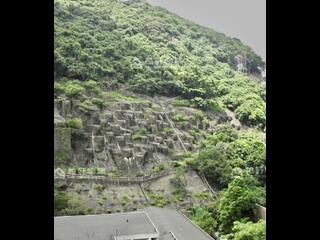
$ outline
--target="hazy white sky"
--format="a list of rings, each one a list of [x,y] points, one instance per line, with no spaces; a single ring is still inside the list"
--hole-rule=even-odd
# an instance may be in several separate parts
[[[244,43],[248,45],[259,55],[266,61],[266,0],[147,0],[152,4],[161,6],[180,16],[191,20],[201,25],[209,27],[215,30],[226,34],[226,35],[238,38]]]

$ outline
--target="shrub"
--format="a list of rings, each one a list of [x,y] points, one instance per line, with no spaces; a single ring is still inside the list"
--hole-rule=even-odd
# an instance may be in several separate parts
[[[92,98],[91,100],[92,104],[96,105],[97,106],[101,109],[105,106],[105,103],[103,99],[97,98]]]
[[[67,192],[57,192],[56,194],[55,192],[54,199],[54,206],[55,212],[58,212],[63,210],[67,208],[68,206],[68,197]]]
[[[168,127],[166,127],[165,129],[164,127],[164,132],[167,134],[172,134],[173,132],[172,128]]]
[[[161,207],[163,207],[168,204],[168,200],[163,196],[158,194],[152,193],[153,194],[149,194],[150,200],[151,198],[151,205]]]
[[[69,81],[65,83],[64,87],[64,91],[67,96],[67,97],[72,98],[76,98],[81,96],[85,89],[82,87],[80,82],[76,80],[72,81]]]
[[[88,91],[90,92],[88,93],[92,93],[97,95],[101,93],[102,92],[96,81],[92,80],[88,80],[83,82],[83,87]]]
[[[172,116],[172,120],[176,122],[180,122],[189,121],[189,117],[185,115],[179,114],[174,114],[176,115]]]
[[[256,223],[250,221],[248,222],[235,221],[232,229],[232,233],[226,236],[226,237],[230,238],[234,240],[246,240],[250,239],[255,240],[265,240],[266,238],[266,222],[265,220],[261,220]]]
[[[263,130],[265,128],[266,124],[266,119],[265,104],[262,100],[258,101],[254,99],[245,102],[237,108],[235,112],[236,116],[241,122],[245,123],[250,126],[257,126],[261,129]]]
[[[229,185],[227,189],[223,194],[219,202],[218,210],[219,214],[219,219],[221,223],[221,228],[222,232],[226,233],[230,232],[234,221],[243,218],[248,218],[254,221],[255,209],[255,204],[265,204],[265,189],[258,186],[257,182],[250,174],[244,174],[246,175],[236,177]]]
[[[217,223],[210,213],[206,208],[199,206],[194,205],[191,209],[190,217],[192,221],[193,221],[202,229],[212,236],[217,225]]]
[[[54,82],[54,93],[57,95],[64,93],[64,87],[62,83],[58,82]]]
[[[208,178],[213,180],[218,186],[222,188],[226,187],[229,182],[230,182],[231,178],[232,169],[225,153],[222,149],[217,146],[214,146],[214,147],[202,149],[200,152],[198,157],[196,161],[197,161],[198,165],[198,169],[205,174]]]
[[[67,118],[66,121],[66,126],[70,128],[71,128],[71,132],[73,136],[82,136],[84,132],[83,123],[82,125],[82,120],[79,118]]]
[[[79,118],[67,118],[66,121],[66,126],[73,129],[83,129],[83,127],[82,120]]]

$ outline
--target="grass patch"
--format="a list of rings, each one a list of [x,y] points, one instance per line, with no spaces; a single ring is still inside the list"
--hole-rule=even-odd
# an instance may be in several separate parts
[[[174,114],[176,115],[172,116],[172,120],[176,122],[182,122],[189,121],[190,119],[190,117],[182,114]]]
[[[163,196],[159,194],[152,193],[152,194],[149,195],[149,196],[151,200],[151,204],[152,206],[163,207],[169,203],[167,199]]]

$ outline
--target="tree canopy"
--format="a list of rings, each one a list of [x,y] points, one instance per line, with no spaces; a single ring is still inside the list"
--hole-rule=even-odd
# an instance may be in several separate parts
[[[203,109],[212,109],[216,103],[220,103],[235,111],[240,120],[248,125],[257,126],[263,129],[265,124],[264,86],[253,81],[248,77],[238,73],[234,70],[235,66],[235,57],[239,54],[245,55],[248,60],[248,67],[251,72],[257,72],[265,63],[255,54],[251,48],[243,44],[237,39],[228,37],[211,29],[203,27],[169,12],[163,8],[152,6],[145,1],[97,0],[55,0],[54,5],[54,66],[56,82],[65,79],[80,81],[93,80],[99,82],[101,86],[109,86],[111,82],[125,84],[138,93],[180,96],[192,100],[195,105]],[[71,84],[66,93],[71,97],[77,94],[81,90],[77,85]]]

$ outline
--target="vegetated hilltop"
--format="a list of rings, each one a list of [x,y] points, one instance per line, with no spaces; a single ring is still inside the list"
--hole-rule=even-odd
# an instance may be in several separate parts
[[[211,29],[203,27],[169,12],[162,8],[152,6],[144,1],[96,0],[56,0],[54,6],[54,21],[55,33],[54,50],[55,78],[57,82],[72,80],[84,81],[89,80],[97,81],[102,88],[117,88],[118,84],[126,84],[132,90],[136,92],[151,95],[157,94],[161,95],[180,96],[191,101],[193,105],[205,109],[220,106],[227,107],[236,113],[237,118],[244,123],[264,129],[265,125],[265,85],[256,83],[247,77],[234,71],[236,61],[235,56],[242,53],[248,60],[248,70],[252,73],[258,73],[265,63],[249,47],[244,45],[237,39],[228,37]]]
[[[256,204],[265,205],[266,152],[265,135],[266,122],[265,83],[259,83],[236,71],[236,56],[240,54],[248,60],[247,68],[251,74],[259,74],[265,63],[253,51],[238,40],[186,20],[159,7],[152,6],[144,1],[131,0],[55,0],[54,7],[55,38],[54,42],[55,96],[55,157],[55,168],[77,174],[98,175],[113,179],[124,177],[134,179],[144,179],[139,183],[101,182],[83,179],[76,181],[58,180],[55,185],[55,215],[61,215],[109,213],[134,210],[150,205],[174,207],[183,211],[204,230],[213,236],[220,234],[234,240],[265,240],[265,221],[257,221],[255,213]],[[208,192],[208,182],[216,193]],[[145,181],[145,177],[158,176],[162,176]]]

